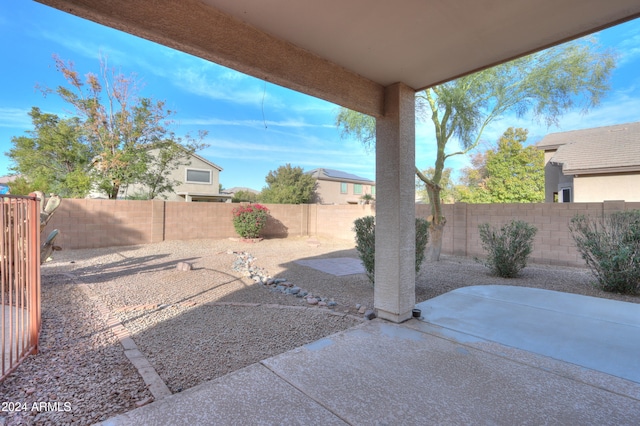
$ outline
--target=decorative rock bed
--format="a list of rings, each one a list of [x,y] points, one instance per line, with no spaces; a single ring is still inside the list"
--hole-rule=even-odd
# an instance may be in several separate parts
[[[251,279],[255,282],[267,287],[273,292],[294,296],[303,300],[309,305],[333,309],[339,305],[333,298],[315,295],[290,282],[285,278],[273,278],[265,269],[254,265],[257,259],[249,253],[244,251],[240,252],[230,250],[226,253],[236,255],[236,258],[231,269]],[[363,314],[365,318],[370,320],[376,318],[376,316],[373,310],[358,306],[358,313]]]

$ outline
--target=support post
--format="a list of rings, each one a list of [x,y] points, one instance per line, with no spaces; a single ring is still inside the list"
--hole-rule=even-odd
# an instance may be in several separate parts
[[[397,83],[385,88],[385,115],[376,121],[376,222],[374,303],[378,317],[395,322],[401,322],[409,319],[415,304],[415,90],[401,83]]]

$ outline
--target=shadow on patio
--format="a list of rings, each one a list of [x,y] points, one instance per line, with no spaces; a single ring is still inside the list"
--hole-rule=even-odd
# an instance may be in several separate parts
[[[640,414],[640,379],[637,375],[640,328],[640,305],[524,288],[501,286],[479,286],[449,293],[421,304],[426,320],[411,320],[401,325],[375,320],[311,343],[104,422],[109,425],[132,424],[258,424],[598,424],[635,424]],[[580,343],[572,349],[580,351],[579,357],[567,362],[521,348],[533,339],[537,346],[554,351],[565,342]],[[598,360],[608,354],[625,364],[614,374],[600,372]],[[447,315],[453,307],[466,318],[466,322]],[[569,324],[570,336],[557,324]],[[493,338],[477,337],[478,329]],[[596,360],[588,368],[583,364]],[[498,343],[506,338],[508,345]]]
[[[108,424],[201,424],[205,423],[391,424],[530,423],[633,424],[640,414],[640,379],[605,369],[598,371],[598,359],[627,366],[628,371],[640,371],[635,355],[640,341],[640,305],[596,299],[591,312],[577,312],[566,300],[579,296],[553,292],[538,300],[522,287],[494,286],[516,292],[517,303],[504,304],[504,293],[482,294],[489,286],[467,287],[421,303],[426,322],[414,320],[398,325],[378,320],[362,323],[352,317],[354,303],[372,304],[373,289],[364,275],[335,276],[300,264],[298,260],[353,259],[356,251],[341,245],[313,248],[304,241],[266,240],[256,245],[205,240],[180,243],[189,246],[188,256],[176,250],[177,243],[152,245],[126,251],[124,260],[117,249],[99,260],[108,280],[88,264],[77,265],[75,273],[85,278],[103,304],[108,305],[111,317],[117,316],[175,394],[104,422]],[[276,292],[231,272],[235,251],[244,249],[258,255],[258,264],[319,295],[333,298],[340,303],[333,314],[328,309],[308,308],[302,299]],[[581,358],[596,360],[596,366],[555,355],[575,346]],[[109,332],[105,327],[73,336],[73,343]],[[175,264],[190,258],[194,267],[190,272],[176,271]],[[433,276],[436,268],[425,265],[424,273]],[[553,353],[540,352],[539,348],[550,349]],[[532,271],[530,280],[542,271]],[[289,258],[275,251],[288,252]],[[558,300],[560,306],[548,306]]]

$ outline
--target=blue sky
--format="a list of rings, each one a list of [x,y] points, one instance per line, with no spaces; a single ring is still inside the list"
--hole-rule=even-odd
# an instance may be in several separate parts
[[[21,135],[32,127],[28,113],[32,106],[63,116],[71,112],[55,94],[45,98],[35,88],[36,84],[53,88],[65,82],[53,66],[52,53],[74,62],[80,74],[99,71],[99,55],[107,56],[108,64],[126,75],[134,73],[143,85],[140,95],[166,101],[168,108],[176,111],[174,131],[178,136],[207,129],[209,147],[198,153],[221,167],[220,181],[225,188],[240,186],[261,189],[269,171],[287,163],[309,170],[320,167],[337,169],[375,180],[375,156],[364,150],[357,141],[342,139],[333,122],[339,106],[271,84],[200,59],[73,16],[28,0],[0,1],[0,55],[3,59],[2,76],[0,80],[0,162],[0,175],[9,174],[10,161],[4,154],[11,148],[11,137]],[[601,45],[615,49],[619,55],[618,65],[612,76],[612,89],[599,107],[584,115],[577,111],[566,114],[560,121],[560,126],[549,129],[529,117],[519,118],[507,115],[484,132],[485,145],[494,143],[508,126],[529,128],[529,143],[535,143],[547,133],[616,124],[640,120],[640,19],[601,32],[596,35]],[[434,157],[434,132],[428,124],[418,122],[416,130],[416,163],[421,168],[432,166]],[[460,168],[467,164],[466,158],[458,156],[447,160],[447,167]]]

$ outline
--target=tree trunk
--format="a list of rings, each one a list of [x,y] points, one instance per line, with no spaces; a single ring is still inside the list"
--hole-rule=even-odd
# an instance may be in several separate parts
[[[432,184],[427,184],[427,188],[431,209],[429,240],[425,257],[430,261],[436,262],[439,261],[442,245],[442,239],[444,227],[446,223],[446,219],[442,214],[440,193],[441,189],[439,185],[431,183]]]
[[[432,222],[429,229],[429,239],[428,244],[426,250],[425,258],[431,261],[439,261],[442,245],[443,229],[444,231],[445,221],[438,223]]]
[[[118,184],[113,184],[112,188],[111,189],[108,194],[109,199],[117,199],[118,193],[119,193],[120,185]]]
[[[431,215],[428,219],[430,223],[429,231],[429,239],[425,255],[426,259],[430,261],[439,261],[442,245],[442,240],[443,230],[446,223],[446,218],[442,215],[441,198],[441,188],[438,183],[430,179],[416,167],[416,175],[425,183],[429,199],[431,210]],[[441,178],[441,174],[436,170],[435,176],[439,182]],[[444,163],[440,157],[444,156],[439,154],[440,164],[442,167]]]

